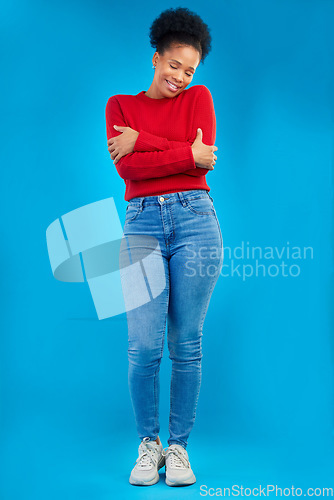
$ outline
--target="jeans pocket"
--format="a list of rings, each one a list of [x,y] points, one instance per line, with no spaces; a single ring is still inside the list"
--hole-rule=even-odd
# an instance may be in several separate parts
[[[140,204],[137,204],[129,202],[126,208],[125,221],[126,223],[134,221],[142,210],[142,208]]]
[[[185,198],[186,203],[186,207],[193,213],[197,215],[215,215],[215,211],[213,207],[213,204],[209,197],[205,195],[206,196],[201,196],[197,198],[192,198],[189,199]]]

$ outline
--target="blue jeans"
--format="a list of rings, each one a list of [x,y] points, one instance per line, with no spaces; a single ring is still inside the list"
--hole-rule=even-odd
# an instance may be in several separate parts
[[[168,444],[180,444],[186,449],[189,435],[194,424],[201,381],[202,329],[212,293],[223,265],[223,240],[212,198],[206,190],[198,189],[144,197],[135,197],[128,202],[120,256],[121,279],[126,309],[128,329],[128,384],[139,438],[150,437],[151,441],[157,438],[160,429],[159,418],[159,373],[164,344],[166,326],[168,318],[168,341],[169,357],[172,361],[170,396],[169,436]]]

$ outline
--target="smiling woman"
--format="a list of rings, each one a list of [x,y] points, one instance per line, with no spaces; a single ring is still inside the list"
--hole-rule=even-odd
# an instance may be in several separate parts
[[[164,10],[150,27],[150,43],[156,50],[152,57],[154,76],[149,88],[134,95],[116,94],[109,98],[106,107],[108,149],[118,173],[126,181],[125,199],[128,203],[123,234],[126,241],[120,252],[120,270],[124,300],[127,305],[129,380],[129,387],[140,443],[136,463],[128,480],[135,485],[153,485],[159,480],[159,469],[166,465],[166,482],[169,486],[188,485],[196,481],[186,449],[190,433],[194,424],[201,379],[202,337],[203,324],[212,294],[223,265],[223,241],[219,223],[205,175],[214,169],[216,161],[216,120],[212,96],[206,85],[197,85],[187,88],[193,79],[197,68],[211,49],[211,38],[208,27],[199,16],[185,8]],[[159,437],[159,372],[167,320],[168,324],[168,345],[172,366],[168,447],[163,449]],[[146,278],[144,282],[136,264],[145,260]]]

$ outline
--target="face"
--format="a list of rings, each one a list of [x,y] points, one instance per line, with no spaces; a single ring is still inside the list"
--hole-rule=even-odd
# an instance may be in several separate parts
[[[147,94],[151,97],[156,98],[173,97],[181,93],[191,82],[197,67],[200,62],[200,54],[195,48],[191,46],[175,43],[162,55],[155,51],[152,61],[156,67],[153,81]]]

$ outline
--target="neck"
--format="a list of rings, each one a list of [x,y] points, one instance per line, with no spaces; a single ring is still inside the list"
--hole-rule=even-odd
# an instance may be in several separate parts
[[[157,91],[156,86],[155,88],[154,79],[149,88],[145,93],[146,96],[151,98],[154,99],[162,99],[166,97],[162,95],[161,94],[161,93]]]

